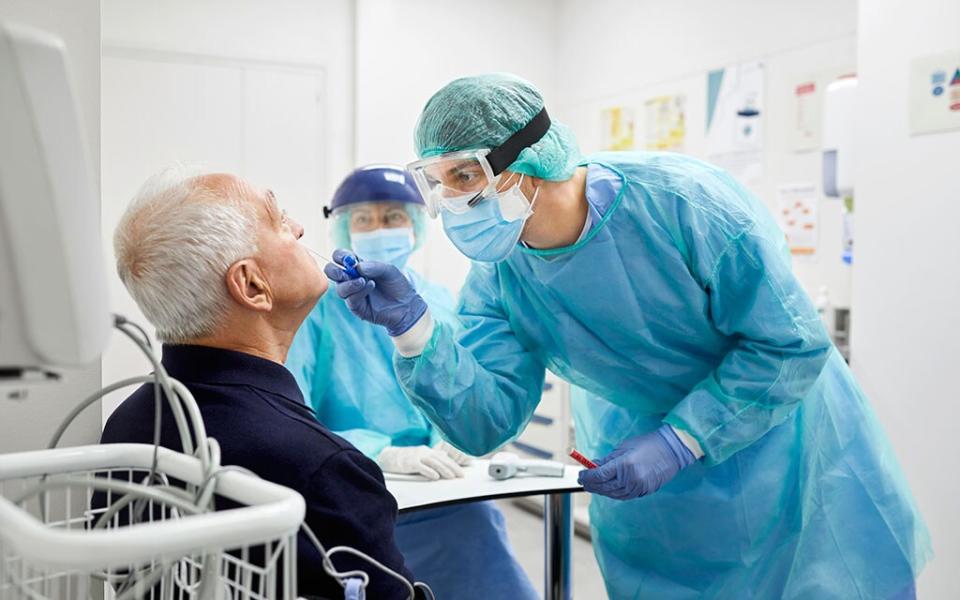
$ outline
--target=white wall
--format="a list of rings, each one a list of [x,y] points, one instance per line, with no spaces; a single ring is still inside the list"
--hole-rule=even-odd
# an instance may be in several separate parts
[[[278,63],[300,63],[306,66],[322,66],[326,72],[326,105],[330,113],[327,129],[330,144],[340,151],[330,154],[327,169],[331,172],[343,171],[352,164],[353,114],[352,28],[353,4],[350,0],[278,0],[274,1],[252,0],[167,0],[160,2],[145,0],[105,0],[103,7],[103,38],[105,48],[134,47],[230,58],[252,59]]]
[[[931,532],[936,556],[920,582],[920,598],[960,598],[960,581],[955,570],[960,563],[960,477],[955,458],[960,405],[955,376],[960,358],[960,247],[956,244],[960,209],[960,131],[911,136],[908,129],[908,80],[913,57],[960,49],[960,3],[955,0],[918,0],[908,3],[892,0],[863,1],[859,19],[859,52],[860,100],[858,135],[856,262],[854,266],[852,353],[854,369],[872,399],[894,443]]]
[[[68,53],[68,61],[79,100],[85,134],[89,145],[92,168],[99,174],[100,88],[100,0],[50,0],[40,3],[29,0],[0,0],[0,19],[13,21],[49,31],[62,37]],[[46,447],[47,442],[67,411],[100,387],[100,360],[89,368],[68,373],[61,383],[31,386],[29,400],[22,403],[0,400],[0,453]],[[99,414],[95,405],[77,419],[64,438],[62,445],[94,444],[99,438]],[[118,338],[114,337],[112,343],[117,344]]]
[[[533,82],[542,90],[549,108],[557,103],[556,48],[559,41],[556,30],[556,5],[552,0],[491,0],[482,4],[466,0],[356,0],[356,165],[387,162],[404,164],[414,159],[413,130],[419,113],[431,95],[456,77],[498,71],[510,71]],[[432,221],[427,245],[410,263],[427,277],[458,292],[470,264],[444,236],[440,222]]]
[[[620,105],[636,108],[638,116],[637,149],[643,149],[643,103],[655,95],[686,94],[687,137],[684,152],[706,159],[706,72],[740,62],[759,60],[766,65],[763,176],[747,186],[774,211],[780,184],[812,182],[820,189],[821,160],[819,151],[795,152],[788,143],[788,129],[795,120],[791,99],[795,85],[810,76],[825,81],[856,68],[856,0],[818,0],[811,2],[747,0],[673,2],[669,0],[639,2],[603,0],[589,3],[563,0],[559,1],[558,95],[562,102],[555,114],[573,127],[585,153],[601,150],[601,110]],[[818,258],[795,261],[795,271],[806,289],[814,298],[821,284],[829,288],[834,306],[849,307],[850,268],[841,262],[841,203],[820,196],[820,245]]]
[[[558,78],[558,91],[566,101],[573,103],[617,94],[626,89],[674,79],[731,63],[847,37],[855,31],[857,4],[850,0],[810,0],[803,2],[788,0],[689,0],[682,2],[655,0],[636,2],[629,0],[600,0],[587,3],[574,0],[559,0],[561,44],[558,59],[568,77]]]
[[[326,224],[320,212],[341,174],[353,165],[352,89],[353,7],[349,0],[318,3],[299,0],[267,1],[177,0],[166,2],[107,0],[103,10],[103,195],[102,224],[107,252],[112,263],[112,233],[127,204],[147,176],[176,161],[243,175],[253,184],[274,189],[281,205],[305,226],[305,243],[327,250]],[[111,348],[103,358],[103,378],[106,382],[148,371],[147,361],[130,347]],[[150,328],[116,276],[111,277],[111,297],[116,310]],[[126,390],[113,394],[104,402],[104,417],[130,392]]]
[[[203,166],[237,172],[258,185],[274,188],[282,205],[305,224],[308,241],[320,242],[321,206],[335,187],[337,176],[353,165],[353,8],[350,0],[339,0],[320,3],[301,0],[218,0],[192,1],[106,0],[103,9],[105,132],[110,142],[104,148],[104,230],[108,239],[123,208],[146,177],[173,160],[190,162],[200,157]],[[319,155],[303,161],[303,145],[292,138],[299,127],[317,137]],[[315,93],[319,124],[292,122],[304,116],[303,105]],[[170,104],[159,114],[146,96],[151,94]],[[294,179],[308,179],[319,183],[310,187],[285,185]],[[235,121],[245,120],[247,130],[238,130]],[[114,131],[118,126],[130,128],[127,132]],[[278,127],[271,138],[270,125]]]

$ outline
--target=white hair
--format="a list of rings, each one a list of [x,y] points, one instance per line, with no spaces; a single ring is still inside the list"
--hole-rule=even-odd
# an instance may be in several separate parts
[[[241,184],[218,186],[200,185],[202,173],[194,168],[176,166],[164,170],[149,178],[134,197],[115,230],[114,243],[118,273],[125,286],[147,318],[155,327],[158,340],[173,343],[184,343],[213,334],[221,324],[232,301],[226,287],[225,275],[231,264],[256,254],[256,213],[244,200],[245,191]]]

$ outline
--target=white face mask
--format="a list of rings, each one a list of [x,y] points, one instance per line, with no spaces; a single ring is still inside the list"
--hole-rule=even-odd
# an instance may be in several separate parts
[[[519,220],[525,221],[533,212],[533,205],[537,198],[539,191],[539,187],[535,190],[533,199],[528,200],[521,189],[524,176],[522,173],[517,182],[504,190],[496,194],[500,201],[500,212],[504,219],[511,222]]]
[[[520,238],[526,221],[533,212],[533,206],[539,192],[539,188],[535,191],[533,199],[528,201],[521,190],[522,174],[517,183],[501,191],[496,191],[486,196],[476,206],[461,214],[454,213],[444,210],[441,214],[445,231],[454,245],[467,257],[482,262],[498,262],[505,259],[513,250]]]

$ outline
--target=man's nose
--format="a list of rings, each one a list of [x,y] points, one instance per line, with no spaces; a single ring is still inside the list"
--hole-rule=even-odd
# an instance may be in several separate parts
[[[303,226],[296,222],[295,221],[293,231],[295,236],[297,240],[301,239],[303,236],[305,231]]]

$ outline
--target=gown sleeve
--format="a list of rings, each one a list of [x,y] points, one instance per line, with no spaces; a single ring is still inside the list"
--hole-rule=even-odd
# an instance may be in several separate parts
[[[359,429],[353,429],[333,432],[347,441],[351,444],[367,457],[376,461],[380,454],[386,447],[390,446],[392,441],[390,436],[370,429]]]
[[[318,415],[330,385],[330,368],[333,341],[324,322],[326,299],[322,298],[310,313],[296,333],[288,354],[285,365],[293,374],[303,394],[306,403]],[[369,429],[358,428],[333,432],[349,442],[367,457],[376,460],[382,450],[391,444],[391,436]]]
[[[324,338],[322,297],[298,329],[288,351],[284,365],[293,375],[303,395],[305,404],[313,407],[313,396],[316,391],[322,391],[325,387],[316,385],[316,381],[322,374],[319,368],[320,359],[318,355]]]
[[[500,285],[495,265],[475,263],[463,288],[458,312],[460,329],[458,333],[448,322],[436,321],[434,331],[421,355],[406,359],[395,353],[394,364],[401,386],[414,403],[454,446],[474,457],[489,453],[518,435],[525,427],[540,400],[545,371],[544,365],[515,335],[500,302]]]
[[[693,273],[709,297],[711,319],[714,326],[732,340],[732,346],[714,370],[706,377],[668,413],[664,421],[692,435],[701,445],[707,464],[719,463],[751,444],[788,418],[813,387],[827,361],[832,345],[813,304],[792,271],[782,235],[763,208],[738,212],[735,219],[718,219],[716,212],[696,211],[687,228],[691,255],[701,257],[692,261]],[[730,194],[741,199],[750,195],[737,184],[732,182],[715,188],[719,196]],[[739,231],[731,226],[732,221],[739,221]],[[712,205],[723,205],[722,197]]]

